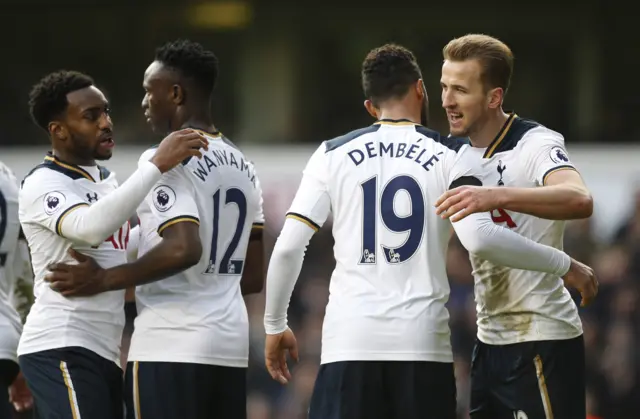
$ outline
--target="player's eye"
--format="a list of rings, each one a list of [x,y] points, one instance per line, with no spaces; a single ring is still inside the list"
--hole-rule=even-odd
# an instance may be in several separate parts
[[[86,112],[83,114],[83,118],[88,120],[90,121],[94,121],[97,119],[97,115],[95,111],[88,111],[90,112]]]

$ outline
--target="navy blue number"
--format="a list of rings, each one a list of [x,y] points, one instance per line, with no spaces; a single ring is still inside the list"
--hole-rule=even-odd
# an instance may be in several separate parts
[[[390,231],[397,233],[408,233],[407,237],[403,244],[397,247],[381,246],[383,250],[386,261],[390,263],[399,263],[409,260],[417,251],[421,243],[424,231],[425,218],[425,206],[424,197],[420,185],[410,176],[403,175],[394,178],[385,186],[380,199],[380,216],[383,223]],[[362,235],[363,239],[360,263],[365,264],[376,264],[376,235],[377,177],[374,177],[361,184],[363,192],[363,214]],[[394,209],[394,203],[396,194],[401,191],[406,191],[411,201],[411,211],[409,215],[401,217],[397,215]]]
[[[0,190],[0,249],[2,245],[6,231],[7,225],[7,203],[5,197]],[[0,267],[4,266],[6,261],[7,254],[4,253],[0,253]]]
[[[243,192],[239,189],[235,188],[227,189],[225,204],[236,203],[238,210],[238,218],[235,232],[229,245],[221,261],[219,272],[222,274],[241,274],[243,268],[244,260],[242,259],[231,259],[239,243],[241,237],[247,214],[247,201]]]
[[[234,234],[220,262],[218,272],[221,274],[226,274],[237,275],[242,273],[244,263],[244,259],[231,259],[239,243],[244,225],[246,221],[247,209],[247,201],[245,195],[240,189],[235,188],[231,188],[226,191],[225,205],[233,203],[237,205],[238,209],[238,218]],[[213,223],[213,229],[211,243],[211,249],[208,268],[204,273],[215,273],[215,265],[217,258],[218,238],[219,234],[220,212],[220,190],[217,190],[213,197],[214,210]]]
[[[362,234],[362,250],[360,263],[367,264],[372,264],[376,262],[376,224],[377,202],[377,177],[374,177],[361,184],[363,196],[363,211]]]

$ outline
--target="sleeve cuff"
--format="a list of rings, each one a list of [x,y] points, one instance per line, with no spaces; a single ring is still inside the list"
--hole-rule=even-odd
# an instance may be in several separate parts
[[[197,217],[185,215],[179,215],[181,216],[174,217],[165,221],[158,226],[157,231],[158,235],[162,236],[165,229],[175,224],[182,222],[191,222],[200,225],[199,220]]]

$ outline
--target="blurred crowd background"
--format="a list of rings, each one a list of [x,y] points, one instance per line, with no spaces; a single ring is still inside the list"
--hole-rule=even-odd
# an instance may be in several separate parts
[[[111,100],[117,144],[116,156],[109,164],[122,181],[131,173],[142,150],[159,140],[149,133],[140,109],[143,71],[153,58],[155,46],[180,37],[198,41],[215,52],[220,60],[220,75],[212,106],[215,124],[254,160],[264,186],[270,251],[299,180],[302,167],[318,143],[372,122],[364,110],[359,76],[361,61],[369,50],[391,40],[413,49],[421,66],[431,103],[430,126],[446,133],[446,118],[440,106],[439,83],[442,47],[453,37],[476,31],[495,35],[512,47],[516,57],[515,73],[505,107],[563,133],[571,156],[595,195],[595,213],[591,220],[568,223],[565,240],[566,252],[595,268],[602,288],[595,305],[581,310],[587,348],[589,414],[598,419],[631,419],[640,418],[640,195],[639,191],[640,131],[633,122],[640,110],[640,87],[635,81],[640,55],[631,53],[638,45],[635,16],[624,12],[620,0],[586,0],[578,7],[570,2],[523,2],[511,3],[459,1],[454,4],[403,0],[388,2],[326,0],[322,2],[235,0],[142,0],[78,1],[0,0],[0,35],[5,39],[0,76],[0,158],[21,177],[40,161],[48,146],[46,135],[31,123],[26,104],[30,87],[46,73],[63,68],[89,73]],[[263,294],[246,298],[251,320],[251,360],[248,410],[250,419],[304,419],[318,366],[321,328],[333,261],[330,223],[313,238],[289,313],[301,348],[301,362],[293,367],[294,380],[285,388],[269,379],[263,365]],[[447,260],[452,291],[449,304],[458,378],[460,418],[467,418],[469,362],[476,329],[472,282],[467,255],[454,236]]]

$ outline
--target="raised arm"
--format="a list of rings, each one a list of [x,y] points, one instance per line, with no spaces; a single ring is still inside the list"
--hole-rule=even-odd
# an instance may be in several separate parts
[[[589,218],[593,211],[593,199],[581,176],[569,159],[562,135],[543,128],[538,128],[524,140],[518,153],[519,164],[523,169],[528,180],[539,187],[522,188],[518,187],[481,187],[465,185],[448,191],[436,202],[437,212],[444,218],[451,217],[454,222],[472,213],[503,209],[527,214],[546,219],[563,220]]]

